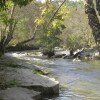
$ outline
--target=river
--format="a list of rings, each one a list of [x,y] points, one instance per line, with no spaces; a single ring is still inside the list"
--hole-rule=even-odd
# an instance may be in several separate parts
[[[89,64],[81,61],[77,61],[73,62],[73,60],[64,59],[60,58],[48,59],[44,57],[41,57],[41,55],[29,53],[28,51],[28,55],[18,56],[22,54],[22,53],[14,55],[13,53],[13,56],[18,57],[16,58],[20,57],[20,59],[27,60],[29,63],[38,65],[43,67],[44,70],[46,70],[50,71],[51,74],[48,76],[53,77],[60,82],[60,93],[58,97],[54,97],[50,99],[46,98],[43,99],[46,100],[100,100],[100,63],[97,65],[92,65],[94,61],[92,61],[92,64]]]

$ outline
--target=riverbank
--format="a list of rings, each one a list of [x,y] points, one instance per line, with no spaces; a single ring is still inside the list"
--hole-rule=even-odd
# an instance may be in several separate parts
[[[54,79],[48,77],[41,74],[47,74],[47,72],[44,72],[42,69],[42,67],[36,66],[22,59],[17,59],[19,58],[25,57],[25,54],[18,56],[17,58],[8,56],[7,55],[0,58],[0,100],[12,100],[10,99],[17,100],[41,100],[45,97],[51,97],[59,94],[59,82]]]
[[[15,80],[8,82],[15,88],[10,88],[10,86],[9,85],[10,90],[8,89],[7,91],[14,95],[14,93],[15,93],[16,96],[16,92],[18,95],[23,94],[27,95],[28,94],[27,100],[34,100],[30,98],[34,97],[32,96],[33,93],[30,89],[40,93],[40,94],[35,97],[41,97],[39,100],[72,100],[99,100],[100,98],[99,93],[100,95],[100,85],[99,87],[100,81],[100,63],[97,64],[97,66],[93,66],[95,65],[91,64],[94,63],[94,60],[90,61],[93,63],[88,64],[88,63],[80,61],[75,61],[74,63],[73,59],[52,58],[50,58],[49,59],[45,56],[42,56],[41,52],[37,51],[26,51],[24,52],[19,52],[7,53],[6,56],[7,59],[5,61],[8,67],[10,67],[10,69],[6,69],[5,73],[7,74],[6,75],[13,78],[16,72],[18,77],[19,77],[21,73],[22,75],[21,79],[19,78],[16,79],[19,81],[18,84]],[[29,77],[34,74],[32,74],[32,73],[40,75],[43,74],[45,74],[50,77],[54,77],[55,79],[59,81],[60,85],[59,94],[59,96],[53,97],[49,95],[51,98],[50,99],[45,97],[43,99],[43,93],[42,95],[37,88],[35,90],[33,86],[30,87],[30,88],[26,86],[19,89],[20,85],[19,83],[23,82],[20,80],[25,80],[24,81],[22,84],[23,86],[23,83],[27,84],[26,77],[31,82],[33,82],[34,78],[31,78]],[[9,75],[10,70],[11,68],[13,69],[13,73]],[[5,69],[6,68],[2,66],[1,70]],[[15,90],[17,85],[19,90]],[[7,93],[6,91],[2,91],[1,94],[5,92]],[[40,85],[40,90],[42,90],[41,86]],[[15,61],[18,64],[14,64]],[[17,91],[13,91],[12,93],[12,89]],[[48,94],[44,94],[44,95],[48,96]],[[6,64],[3,62],[4,66]],[[3,76],[7,77],[3,74],[2,76]],[[20,100],[19,98],[16,100]],[[40,77],[39,80],[37,81],[40,81]],[[1,61],[3,61],[4,60],[0,60]],[[31,81],[30,79],[31,79],[33,80]],[[31,74],[30,72],[31,69]],[[7,87],[6,84],[5,86]],[[24,88],[25,90],[22,89]],[[23,100],[22,98],[20,99]],[[39,98],[35,99],[36,100]],[[20,71],[19,69],[20,67]],[[7,71],[8,73],[6,73]],[[8,77],[7,79],[9,79]],[[5,81],[4,83],[6,83]],[[39,95],[41,94],[41,96]],[[22,97],[24,96],[20,96]],[[42,70],[44,71],[41,71]],[[27,89],[29,90],[26,90]],[[20,91],[22,92],[19,92]],[[23,92],[24,91],[26,92]],[[35,95],[35,92],[34,93]],[[18,94],[19,93],[21,94]]]

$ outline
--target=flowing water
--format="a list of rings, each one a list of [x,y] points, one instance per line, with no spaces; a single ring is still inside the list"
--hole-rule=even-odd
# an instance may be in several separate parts
[[[84,63],[86,62],[77,61],[73,62],[72,60],[62,59],[63,58],[55,59],[51,59],[41,58],[43,57],[36,55],[31,55],[33,54],[22,57],[22,59],[25,59],[29,61],[29,63],[38,65],[43,67],[44,70],[47,70],[51,72],[51,77],[53,76],[57,80],[60,82],[60,93],[58,97],[55,97],[50,99],[44,98],[44,100],[100,100],[100,63],[99,61],[98,65],[94,65],[94,61],[93,60],[91,64]]]

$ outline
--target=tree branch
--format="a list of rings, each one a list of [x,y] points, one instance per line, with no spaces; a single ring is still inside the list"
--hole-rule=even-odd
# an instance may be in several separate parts
[[[47,28],[54,18],[56,14],[57,14],[59,10],[66,1],[67,0],[64,0],[55,12],[50,19],[47,24],[45,28],[46,30]]]

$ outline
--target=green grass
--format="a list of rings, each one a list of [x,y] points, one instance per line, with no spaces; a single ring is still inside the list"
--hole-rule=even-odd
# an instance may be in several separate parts
[[[11,80],[9,83],[10,86],[17,86],[18,84],[16,80]]]
[[[46,72],[42,70],[36,69],[32,71],[34,72],[32,73],[39,75],[46,75]]]

